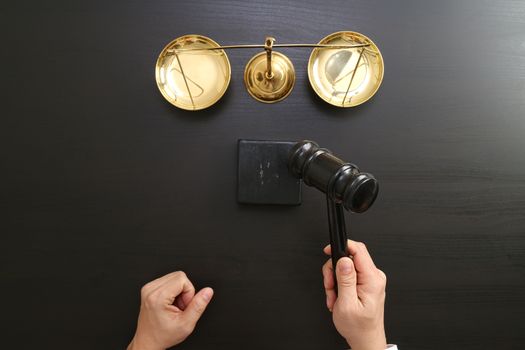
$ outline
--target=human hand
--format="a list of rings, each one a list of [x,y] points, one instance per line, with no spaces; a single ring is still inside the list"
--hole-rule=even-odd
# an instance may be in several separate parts
[[[203,288],[195,295],[195,288],[184,272],[178,271],[166,275],[148,283],[141,289],[141,305],[136,332],[133,339],[129,345],[127,350],[163,350],[181,343],[191,334],[213,295],[213,290],[209,288]]]
[[[345,257],[338,260],[336,270],[338,294],[336,294],[332,263],[331,259],[326,262],[322,268],[324,285],[326,293],[326,301],[328,309],[333,313],[333,321],[337,330],[346,340],[353,350],[386,350],[386,339],[384,327],[384,312],[386,275],[376,267],[364,244],[359,242],[348,240],[348,248],[352,258]],[[332,253],[329,245],[323,249],[328,256]]]

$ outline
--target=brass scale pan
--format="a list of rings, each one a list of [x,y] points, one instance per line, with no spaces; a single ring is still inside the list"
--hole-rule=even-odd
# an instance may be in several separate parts
[[[360,33],[349,31],[342,31],[328,35],[317,44],[274,44],[275,38],[268,37],[263,45],[237,45],[221,46],[210,38],[200,35],[185,35],[173,40],[163,49],[158,58],[155,71],[157,85],[164,98],[175,106],[187,110],[201,110],[213,105],[224,95],[231,80],[231,66],[225,50],[240,48],[262,48],[266,50],[254,56],[245,67],[244,80],[247,89],[251,96],[260,102],[271,103],[281,101],[289,95],[295,83],[295,72],[292,62],[284,55],[272,49],[279,47],[313,47],[308,64],[308,75],[311,86],[319,97],[330,104],[340,107],[352,107],[364,103],[375,94],[382,82],[384,73],[383,59],[379,50],[372,40]]]

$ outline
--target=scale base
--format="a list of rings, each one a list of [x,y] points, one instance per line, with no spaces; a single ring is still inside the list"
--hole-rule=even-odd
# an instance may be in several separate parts
[[[272,59],[271,64],[273,77],[269,78],[266,73],[267,71],[267,54],[263,52],[256,55],[250,60],[246,66],[244,76],[244,80],[247,91],[254,99],[264,103],[274,103],[285,99],[291,92],[295,83],[295,71],[292,63],[286,56],[278,52],[272,51]]]

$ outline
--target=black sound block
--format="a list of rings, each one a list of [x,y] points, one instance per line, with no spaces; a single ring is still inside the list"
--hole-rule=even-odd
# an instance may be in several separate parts
[[[297,143],[293,141],[240,140],[238,142],[238,186],[237,199],[239,203],[262,204],[300,205],[302,197],[301,194],[301,180],[292,176],[288,169],[288,159],[290,150]]]

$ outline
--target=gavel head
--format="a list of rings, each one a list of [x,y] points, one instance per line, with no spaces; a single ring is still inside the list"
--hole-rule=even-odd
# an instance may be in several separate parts
[[[288,165],[290,172],[297,178],[303,179],[304,183],[320,190],[336,202],[342,203],[345,209],[357,213],[361,213],[365,211],[372,205],[376,198],[378,193],[378,181],[370,173],[361,173],[355,164],[347,163],[336,157],[327,149],[320,148],[318,144],[312,141],[305,140],[297,143],[290,151]]]

